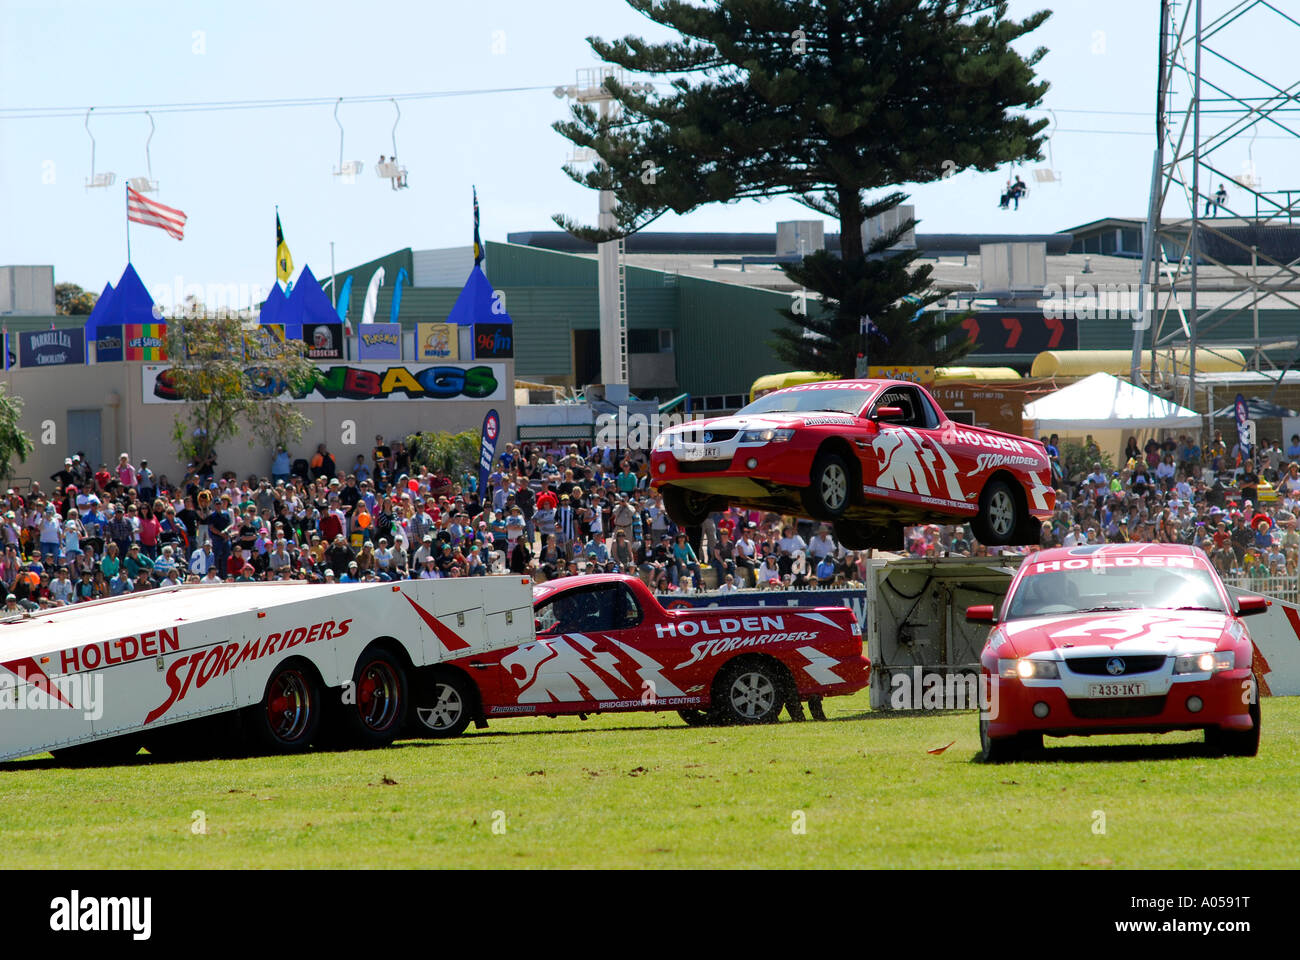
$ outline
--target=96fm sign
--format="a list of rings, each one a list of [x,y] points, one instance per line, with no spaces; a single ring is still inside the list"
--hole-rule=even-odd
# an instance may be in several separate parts
[[[514,357],[513,342],[513,324],[483,324],[474,324],[474,355],[476,359],[502,359]]]

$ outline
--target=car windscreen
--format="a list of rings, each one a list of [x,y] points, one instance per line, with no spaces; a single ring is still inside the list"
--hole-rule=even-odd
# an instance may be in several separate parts
[[[1120,557],[1103,560],[1096,558],[1056,561],[1054,565],[1080,564],[1073,568],[1041,569],[1051,564],[1035,564],[1026,572],[1000,616],[1004,621],[1046,615],[1058,615],[1084,611],[1095,612],[1142,609],[1200,609],[1227,613],[1211,571],[1187,557],[1188,566],[1166,566],[1185,558],[1153,558]],[[1162,565],[1139,565],[1153,561],[1162,561]]]
[[[825,388],[813,386],[780,391],[763,396],[737,412],[737,416],[751,414],[780,413],[796,413],[820,411],[829,411],[857,415],[872,395],[874,388]]]

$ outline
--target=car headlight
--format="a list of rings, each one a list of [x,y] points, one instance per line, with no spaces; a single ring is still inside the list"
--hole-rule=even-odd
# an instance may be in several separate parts
[[[743,443],[772,442],[781,442],[786,441],[793,437],[795,430],[787,428],[764,428],[745,430],[741,433],[739,442]]]
[[[1176,657],[1173,671],[1174,675],[1194,673],[1216,673],[1235,668],[1235,653],[1231,651],[1216,651],[1208,653],[1180,655]]]
[[[998,659],[999,676],[1006,678],[1033,679],[1059,679],[1059,671],[1056,661],[1025,658],[1016,659]]]
[[[654,442],[654,449],[661,450],[670,445],[671,437],[665,433],[661,433],[656,438]]]

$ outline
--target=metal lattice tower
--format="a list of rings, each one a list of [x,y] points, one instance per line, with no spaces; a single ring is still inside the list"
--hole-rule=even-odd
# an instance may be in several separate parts
[[[1266,0],[1162,0],[1156,116],[1157,139],[1144,241],[1139,307],[1143,319],[1134,325],[1132,378],[1140,383],[1140,350],[1149,346],[1153,356],[1148,378],[1153,387],[1174,387],[1178,401],[1194,407],[1197,356],[1230,346],[1247,351],[1256,369],[1274,365],[1265,350],[1285,351],[1288,358],[1297,356],[1296,338],[1270,341],[1259,334],[1259,311],[1262,306],[1300,310],[1300,188],[1267,190],[1253,168],[1253,141],[1263,131],[1270,140],[1293,140],[1283,146],[1288,172],[1300,158],[1300,85],[1292,60],[1262,54],[1243,59],[1261,41],[1289,43],[1292,50],[1300,47],[1300,20]],[[1252,316],[1253,336],[1225,342],[1219,327]],[[1231,169],[1244,147],[1251,159],[1235,175]],[[1225,184],[1233,188],[1222,203],[1216,195]]]

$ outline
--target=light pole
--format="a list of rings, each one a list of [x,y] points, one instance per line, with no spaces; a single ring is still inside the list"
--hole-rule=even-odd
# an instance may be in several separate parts
[[[623,240],[616,240],[598,244],[598,289],[601,380],[605,386],[607,399],[626,400],[627,382],[627,332],[625,271],[623,265]],[[619,106],[603,83],[610,77],[622,83],[623,72],[619,67],[579,68],[574,85],[554,88],[554,96],[584,103],[598,103],[602,124],[616,117]],[[616,201],[613,189],[601,189],[599,195],[597,228],[603,231],[615,229],[616,225],[614,210]],[[586,162],[598,159],[593,151],[579,147],[572,155],[571,162]],[[651,84],[632,84],[631,90],[651,90]],[[615,397],[610,396],[609,386],[616,386]]]

